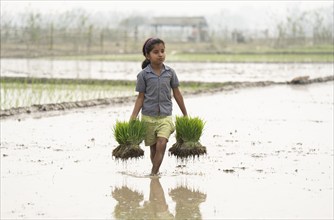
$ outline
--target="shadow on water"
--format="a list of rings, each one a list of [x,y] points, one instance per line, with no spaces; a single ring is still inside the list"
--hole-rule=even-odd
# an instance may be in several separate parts
[[[206,200],[206,194],[199,192],[201,191],[192,190],[183,186],[179,186],[169,191],[169,195],[175,203],[175,216],[168,206],[163,188],[158,178],[151,178],[149,197],[148,201],[144,201],[144,195],[135,190],[133,190],[125,186],[119,188],[115,188],[112,192],[112,196],[117,202],[114,209],[114,217],[117,219],[162,219],[166,220],[171,219],[202,219],[199,205]]]

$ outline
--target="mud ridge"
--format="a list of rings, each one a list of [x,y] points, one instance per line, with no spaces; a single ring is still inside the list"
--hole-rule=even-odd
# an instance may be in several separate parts
[[[246,82],[228,82],[223,86],[221,87],[202,90],[198,90],[193,92],[185,92],[182,94],[187,95],[209,94],[210,94],[218,92],[229,91],[237,89],[256,87],[262,87],[274,85],[305,85],[315,83],[321,83],[325,82],[334,81],[334,75],[323,77],[322,77],[311,79],[310,80],[308,76],[302,76],[294,78],[290,81],[281,82],[269,81]]]
[[[0,118],[5,118],[22,114],[27,114],[39,112],[60,111],[79,108],[84,108],[96,106],[107,105],[125,105],[132,104],[136,101],[136,96],[127,96],[125,97],[120,97],[101,99],[95,99],[82,101],[68,102],[57,103],[43,104],[34,105],[27,107],[21,107],[8,109],[0,111]],[[267,81],[247,82],[227,82],[222,86],[217,88],[213,88],[201,90],[183,92],[183,96],[189,96],[201,94],[211,94],[219,92],[228,91],[245,88],[258,87],[262,87],[274,85],[303,85],[315,83],[321,83],[325,82],[334,81],[334,75],[333,75],[311,79],[307,76],[302,76],[294,78],[290,81],[282,82]]]
[[[127,103],[131,103],[135,101],[136,97],[134,96],[130,96],[132,97],[118,97],[114,98],[98,99],[87,100],[83,101],[67,102],[58,103],[42,104],[34,105],[27,107],[22,107],[14,108],[3,110],[0,111],[0,118],[8,117],[26,113],[30,114],[31,113],[40,112],[59,111],[72,109],[79,108],[83,108],[104,105],[119,105]]]

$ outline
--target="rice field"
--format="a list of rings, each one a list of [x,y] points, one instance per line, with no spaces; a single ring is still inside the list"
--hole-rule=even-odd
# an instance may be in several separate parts
[[[134,82],[125,83],[121,82],[116,83],[109,81],[87,80],[72,80],[27,78],[1,78],[1,110],[9,109],[12,108],[25,107],[42,104],[57,103],[81,101],[96,99],[101,99],[117,97],[131,96],[135,95],[134,86]]]
[[[115,80],[74,79],[52,79],[46,78],[12,77],[2,77],[0,82],[1,88],[1,110],[23,107],[27,107],[35,105],[50,104],[69,102],[73,102],[120,97],[134,96],[138,93],[135,92],[135,81]],[[183,92],[192,92],[199,90],[222,86],[224,83],[211,83],[189,82],[184,82],[182,89]]]
[[[0,100],[0,111],[14,108],[29,107],[34,105],[55,104],[71,102],[77,102],[101,99],[109,99],[121,97],[132,97],[136,95],[135,86],[136,74],[138,70],[138,62],[115,62],[93,61],[73,61],[51,60],[29,59],[1,59]],[[274,64],[254,63],[219,63],[203,62],[199,63],[195,62],[171,62],[171,65],[176,71],[181,84],[180,88],[183,93],[195,93],[212,88],[222,87],[232,82],[251,82],[266,81],[285,82],[299,76],[310,76],[310,78],[324,77],[333,74],[333,65],[329,63],[278,63]]]

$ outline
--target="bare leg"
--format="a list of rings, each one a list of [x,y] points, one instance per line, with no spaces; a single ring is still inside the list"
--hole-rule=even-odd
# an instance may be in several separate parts
[[[155,144],[150,146],[150,158],[153,166],[154,157],[156,153],[156,142]]]
[[[152,157],[152,146],[151,148],[151,152],[152,168],[151,175],[156,175],[159,171],[160,166],[163,160],[165,152],[167,141],[167,139],[162,137],[158,137],[153,158]]]

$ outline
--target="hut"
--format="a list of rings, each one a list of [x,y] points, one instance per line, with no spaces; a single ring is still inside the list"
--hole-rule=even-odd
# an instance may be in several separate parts
[[[173,41],[196,42],[204,42],[208,40],[208,25],[205,17],[199,16],[201,17],[153,17],[150,22],[150,26],[153,28],[155,36],[160,36],[165,39],[169,41]]]

